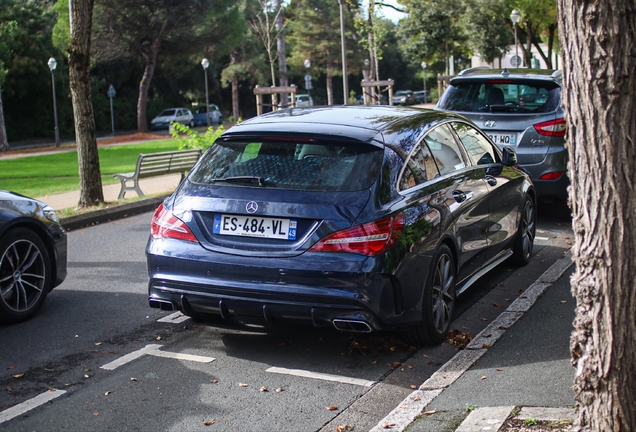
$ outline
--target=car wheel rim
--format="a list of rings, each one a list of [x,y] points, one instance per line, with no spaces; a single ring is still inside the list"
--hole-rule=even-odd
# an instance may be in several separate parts
[[[535,233],[534,208],[532,203],[529,201],[527,201],[524,207],[524,211],[523,211],[520,229],[521,229],[522,241],[522,248],[523,254],[526,259],[529,258],[532,252]]]
[[[448,255],[444,254],[439,259],[435,268],[435,272],[433,280],[433,316],[435,329],[440,333],[444,333],[450,323],[454,300],[454,276],[452,273],[452,263],[451,259]]]
[[[43,256],[38,247],[31,241],[22,239],[15,242],[8,247],[0,259],[0,297],[5,305],[14,312],[24,312],[30,310],[37,302],[42,295],[46,280],[45,273],[46,269]]]

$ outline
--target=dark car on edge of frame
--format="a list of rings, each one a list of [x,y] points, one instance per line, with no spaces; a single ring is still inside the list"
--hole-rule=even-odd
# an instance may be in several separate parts
[[[42,202],[9,191],[0,191],[0,322],[12,324],[26,320],[32,317],[42,305],[48,293],[63,282],[67,273],[67,239],[64,228],[60,224],[54,209]]]
[[[535,231],[535,189],[527,174],[516,167],[515,151],[505,146],[501,152],[472,122],[457,114],[401,107],[344,106],[278,110],[246,121],[225,132],[206,152],[180,186],[154,213],[146,252],[149,275],[149,306],[182,312],[196,318],[216,317],[248,324],[299,322],[319,327],[328,326],[347,331],[398,330],[407,339],[421,344],[442,342],[450,324],[456,297],[487,271],[510,257],[524,265],[531,257]]]

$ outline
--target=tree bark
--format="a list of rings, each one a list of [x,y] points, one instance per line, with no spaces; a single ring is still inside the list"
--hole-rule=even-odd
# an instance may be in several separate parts
[[[567,146],[570,160],[569,171],[572,184],[570,194],[575,240],[572,255],[577,268],[571,280],[573,293],[577,300],[576,316],[570,345],[573,365],[576,369],[574,385],[575,398],[580,406],[574,430],[595,431],[628,431],[636,429],[636,262],[636,202],[633,195],[636,182],[636,69],[636,5],[633,0],[558,0],[559,14],[559,32],[564,62],[564,105],[568,127]]]
[[[138,132],[148,132],[147,113],[147,103],[150,84],[153,77],[162,39],[168,26],[168,20],[166,19],[163,24],[158,36],[154,39],[149,49],[141,52],[145,60],[145,66],[143,75],[139,85],[139,95],[137,107],[137,114]]]
[[[285,38],[283,32],[284,27],[283,22],[283,14],[279,12],[276,18],[277,46],[279,73],[279,86],[284,87],[288,86]],[[281,0],[274,0],[274,6],[277,11],[281,9]],[[282,101],[287,102],[287,94],[285,93],[280,95]]]
[[[5,151],[11,149],[7,139],[5,123],[3,109],[2,94],[2,86],[0,86],[0,151]]]
[[[69,49],[69,68],[70,88],[73,108],[79,167],[80,187],[80,198],[77,207],[85,207],[97,205],[104,202],[97,145],[90,84],[90,53],[93,0],[74,1],[73,8],[73,26]]]
[[[239,88],[239,79],[235,71],[232,76],[231,82],[232,104],[233,120],[235,124],[237,124],[240,116],[239,111],[239,96],[238,92]],[[230,54],[231,60],[231,64],[237,64],[237,53],[234,49]]]

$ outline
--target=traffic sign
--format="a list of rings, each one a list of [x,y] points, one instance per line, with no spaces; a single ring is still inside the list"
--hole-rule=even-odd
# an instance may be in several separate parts
[[[513,67],[518,67],[522,64],[522,60],[520,56],[516,55],[515,55],[511,57],[510,62]]]
[[[307,90],[311,90],[312,88],[312,77],[308,74],[304,76],[305,82],[305,87]]]

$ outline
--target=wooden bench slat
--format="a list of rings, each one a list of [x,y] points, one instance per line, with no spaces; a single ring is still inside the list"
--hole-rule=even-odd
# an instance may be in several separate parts
[[[176,173],[181,173],[182,177],[191,169],[201,156],[201,149],[191,149],[189,150],[183,150],[145,154],[140,154],[138,158],[135,171],[131,173],[126,173],[114,174],[113,177],[121,180],[121,188],[118,199],[123,199],[126,191],[132,190],[136,191],[139,196],[144,196],[139,186],[138,179]],[[133,181],[133,186],[127,186],[127,181]]]

